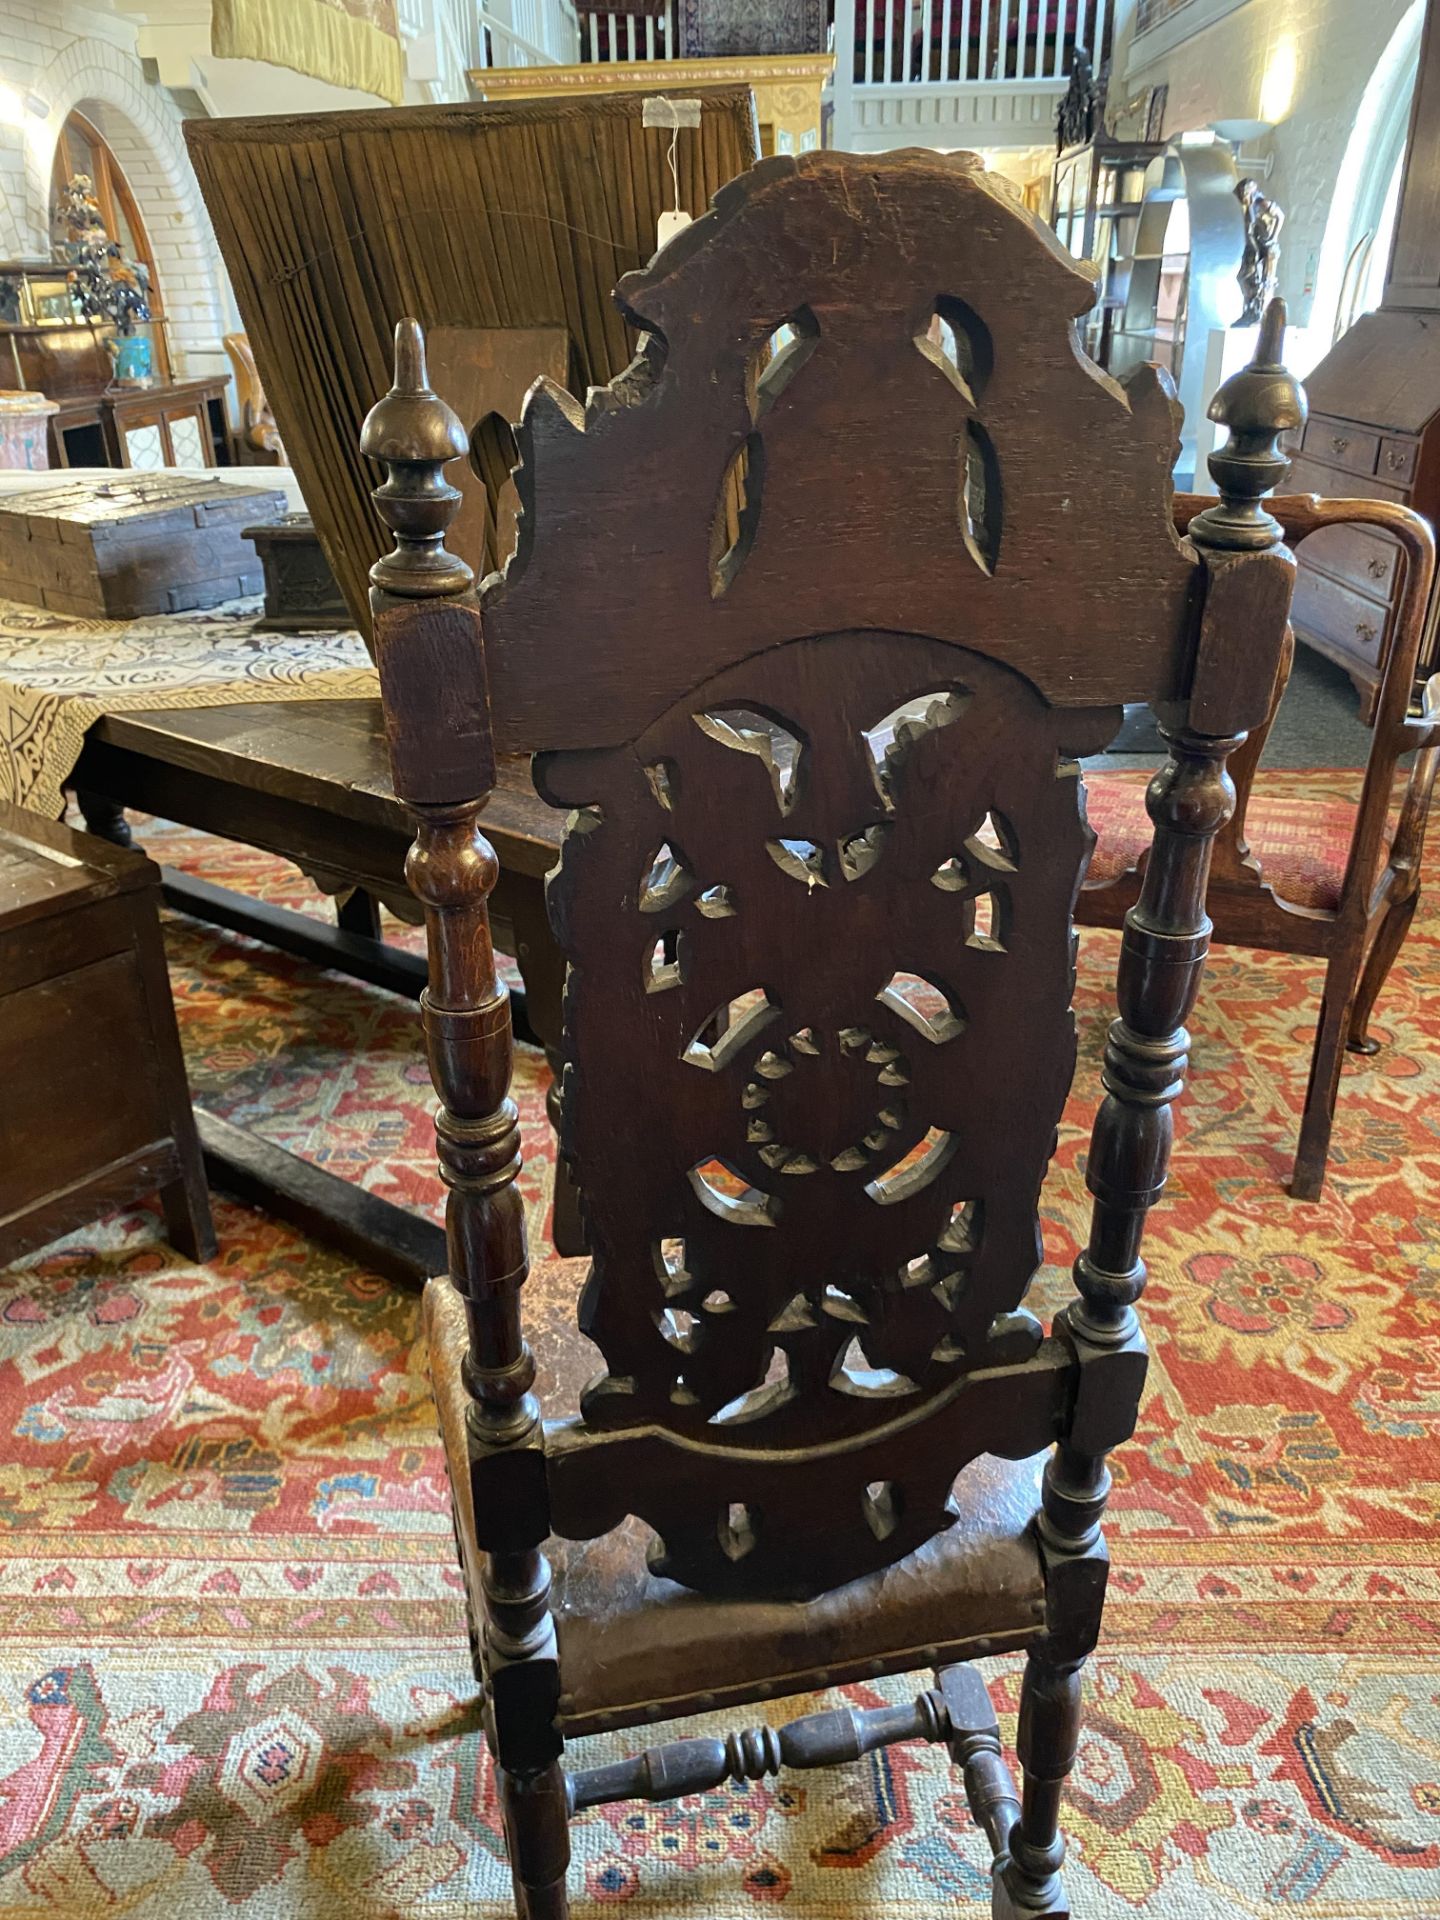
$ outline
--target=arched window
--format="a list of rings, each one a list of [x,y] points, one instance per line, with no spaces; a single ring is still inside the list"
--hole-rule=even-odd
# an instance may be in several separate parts
[[[79,111],[69,114],[56,147],[51,184],[51,205],[76,174],[88,175],[106,230],[121,248],[123,259],[145,265],[149,278],[149,302],[152,319],[158,323],[163,313],[163,298],[149,237],[135,197],[117,158],[99,130]],[[152,329],[157,373],[168,380],[170,372],[164,327],[158,324]],[[57,242],[66,236],[58,231],[54,237]]]
[[[1323,242],[1315,299],[1309,323],[1321,338],[1337,339],[1363,314],[1378,304],[1392,244],[1426,0],[1413,0],[1381,54],[1365,88],[1340,167]]]

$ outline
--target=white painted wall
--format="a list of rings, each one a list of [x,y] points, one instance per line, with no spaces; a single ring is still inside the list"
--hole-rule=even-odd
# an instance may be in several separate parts
[[[186,10],[184,24],[173,24],[165,7],[131,7],[128,0],[104,11],[69,0],[0,0],[0,258],[50,255],[49,198],[55,147],[67,115],[77,106],[101,129],[125,172],[145,220],[163,296],[172,357],[177,376],[230,374],[221,338],[240,325],[228,279],[184,146],[181,113],[169,87],[191,88],[213,112],[236,114],[332,111],[381,104],[371,96],[325,85],[281,68],[251,61],[215,61],[208,53],[208,25],[203,11]],[[431,35],[422,45],[407,36],[406,49],[429,57],[433,72],[424,79],[407,78],[407,96],[419,100],[467,97],[464,62],[473,56],[472,0],[410,0],[406,23]],[[27,94],[49,107],[42,117],[28,110]]]
[[[30,93],[49,105],[43,119],[22,105],[10,116],[20,124],[0,124],[0,254],[42,256],[50,254],[49,197],[55,146],[68,113],[78,107],[95,122],[113,147],[139,202],[154,250],[177,373],[212,370],[223,333],[232,325],[233,299],[183,143],[180,111],[164,88],[147,83],[135,46],[135,29],[118,17],[48,0],[4,0],[0,5],[0,83],[22,96]]]
[[[1160,28],[1135,38],[1135,0],[1120,0],[1111,97],[1166,82],[1169,88],[1165,124],[1167,134],[1202,128],[1219,119],[1267,119],[1276,122],[1270,135],[1246,143],[1245,151],[1274,156],[1264,190],[1286,210],[1278,288],[1298,325],[1313,321],[1327,335],[1337,286],[1320,285],[1327,233],[1348,146],[1371,79],[1403,21],[1424,0],[1240,0],[1188,0]],[[1208,16],[1211,22],[1172,45],[1176,35]],[[1331,239],[1331,256],[1342,241]]]

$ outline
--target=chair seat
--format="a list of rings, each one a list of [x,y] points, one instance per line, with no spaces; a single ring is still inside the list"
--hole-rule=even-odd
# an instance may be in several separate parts
[[[968,1465],[955,1484],[962,1520],[896,1565],[805,1602],[710,1599],[651,1574],[645,1561],[650,1531],[634,1519],[595,1541],[549,1541],[562,1687],[561,1721],[568,1734],[581,1734],[1020,1648],[1031,1644],[1044,1628],[1044,1577],[1031,1523],[1038,1508],[1043,1454],[1017,1463],[984,1457]],[[465,1391],[459,1373],[467,1339],[463,1303],[443,1277],[426,1288],[425,1313],[432,1379],[457,1508],[472,1614],[477,1617],[478,1569],[465,1449]],[[596,1349],[573,1328],[573,1310],[585,1269],[583,1261],[540,1263],[525,1294],[542,1404],[551,1414],[576,1407],[580,1388],[599,1370]]]
[[[1270,795],[1258,784],[1251,796],[1246,821],[1246,837],[1263,870],[1264,880],[1282,900],[1302,908],[1327,912],[1337,911],[1355,823],[1355,805],[1337,798],[1320,801]],[[1087,776],[1087,812],[1098,839],[1086,878],[1086,890],[1114,882],[1133,866],[1150,844],[1152,830],[1145,807],[1146,781],[1133,775],[1099,773]]]

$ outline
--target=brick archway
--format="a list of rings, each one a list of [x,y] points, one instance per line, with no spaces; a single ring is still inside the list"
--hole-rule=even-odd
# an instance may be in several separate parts
[[[50,189],[56,146],[70,111],[79,108],[98,126],[129,178],[146,221],[160,283],[168,304],[170,341],[177,348],[216,346],[226,327],[226,284],[210,224],[184,146],[179,115],[165,95],[143,84],[134,59],[102,40],[73,41],[33,82],[34,89],[52,104],[47,121],[27,129],[25,219],[29,231],[15,251],[48,251]]]

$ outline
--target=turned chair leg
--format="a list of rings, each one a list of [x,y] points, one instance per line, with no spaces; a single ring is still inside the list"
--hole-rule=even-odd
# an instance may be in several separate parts
[[[1021,1812],[1011,1831],[1008,1861],[1001,1864],[995,1880],[993,1920],[1070,1920],[1071,1909],[1060,1874],[1066,1847],[1059,1828],[1062,1788],[1076,1758],[1081,1724],[1081,1661],[1057,1666],[1035,1651],[1028,1657],[1022,1688],[1017,1749],[1023,1772]]]
[[[1401,949],[1415,914],[1419,897],[1417,889],[1404,898],[1389,904],[1370,950],[1355,998],[1346,1044],[1349,1051],[1372,1056],[1379,1050],[1379,1043],[1369,1035],[1368,1026],[1375,1002]]]
[[[1360,972],[1359,955],[1343,951],[1332,958],[1327,969],[1290,1190],[1292,1197],[1309,1202],[1319,1199],[1324,1183],[1346,1038],[1349,1032]]]
[[[937,1671],[936,1678],[945,1695],[952,1725],[947,1747],[953,1764],[961,1771],[968,1802],[974,1820],[987,1837],[997,1861],[1006,1857],[1012,1830],[1020,1813],[1020,1804],[1002,1752],[998,1723],[986,1684],[976,1669],[969,1665]]]
[[[569,1819],[564,1774],[558,1761],[533,1778],[523,1779],[497,1767],[496,1774],[515,1895],[517,1920],[569,1920],[566,1876],[569,1860]]]

